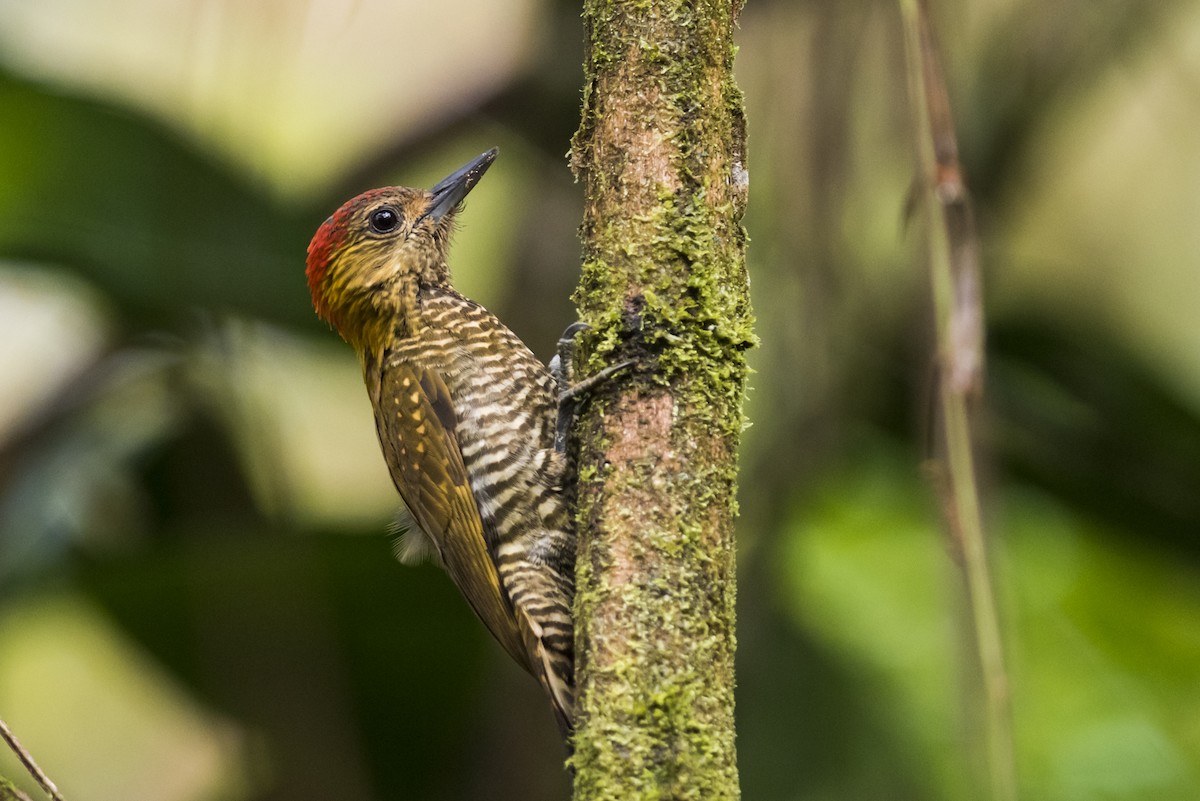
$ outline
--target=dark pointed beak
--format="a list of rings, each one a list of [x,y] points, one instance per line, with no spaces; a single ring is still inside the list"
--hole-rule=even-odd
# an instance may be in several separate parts
[[[430,191],[433,196],[430,205],[418,221],[429,216],[436,222],[459,205],[498,156],[498,148],[492,148],[479,156],[435,185]]]

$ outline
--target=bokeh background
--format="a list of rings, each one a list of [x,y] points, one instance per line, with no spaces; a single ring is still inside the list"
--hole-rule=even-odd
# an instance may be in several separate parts
[[[301,799],[556,799],[569,793],[551,717],[533,682],[508,663],[437,568],[397,565],[386,531],[396,509],[352,351],[312,315],[303,277],[306,242],[321,221],[349,195],[386,183],[427,185],[492,144],[503,154],[470,201],[452,258],[459,288],[492,308],[543,357],[572,316],[582,199],[563,158],[578,118],[583,43],[577,4],[556,0],[389,2],[385,0],[0,0],[0,711],[71,799],[167,801]],[[933,8],[983,244],[990,366],[981,428],[988,527],[1007,643],[1020,797],[1036,801],[1200,798],[1200,101],[1200,6],[1180,0],[978,0]],[[961,580],[922,466],[929,457],[930,314],[919,219],[907,217],[915,164],[897,6],[889,1],[751,0],[741,18],[737,67],[750,121],[749,258],[759,330],[743,454],[739,561],[739,757],[748,800],[983,798],[980,692]],[[6,755],[0,773],[24,780]]]

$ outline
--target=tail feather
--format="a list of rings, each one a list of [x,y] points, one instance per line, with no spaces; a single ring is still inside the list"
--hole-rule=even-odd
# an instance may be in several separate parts
[[[540,681],[547,690],[560,732],[569,746],[573,732],[574,710],[574,690],[573,675],[562,676],[563,668],[572,669],[574,665],[555,664],[546,648],[539,644]]]
[[[564,649],[554,649],[548,645],[543,627],[529,616],[518,611],[516,615],[529,656],[530,669],[547,693],[561,734],[569,749],[574,729],[574,668],[573,651],[569,646]]]

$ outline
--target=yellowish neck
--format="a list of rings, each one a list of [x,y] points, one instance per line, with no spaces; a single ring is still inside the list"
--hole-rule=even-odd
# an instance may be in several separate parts
[[[404,287],[381,288],[356,299],[340,308],[335,325],[342,337],[352,345],[363,359],[370,354],[382,355],[398,336],[404,336],[412,327],[417,292],[415,284]]]

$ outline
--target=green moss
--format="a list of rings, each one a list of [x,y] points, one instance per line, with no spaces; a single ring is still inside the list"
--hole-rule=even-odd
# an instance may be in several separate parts
[[[732,524],[735,511],[736,445],[744,426],[742,403],[747,372],[743,352],[754,344],[740,220],[746,197],[730,178],[744,163],[744,117],[732,75],[734,6],[716,2],[591,0],[584,7],[588,42],[582,121],[572,145],[572,164],[585,183],[584,264],[576,301],[591,329],[584,347],[584,373],[630,358],[637,365],[589,404],[579,423],[578,519],[581,533],[577,606],[581,721],[575,745],[577,799],[730,799],[738,796],[732,717],[734,576]],[[631,160],[647,157],[631,139],[627,118],[657,129],[668,144],[670,182],[654,185],[632,181],[624,169]],[[647,442],[643,453],[631,455],[619,421],[640,426],[640,413],[661,415],[663,397],[669,400],[670,430],[646,429],[663,441]],[[620,458],[607,458],[618,440],[626,441]]]

